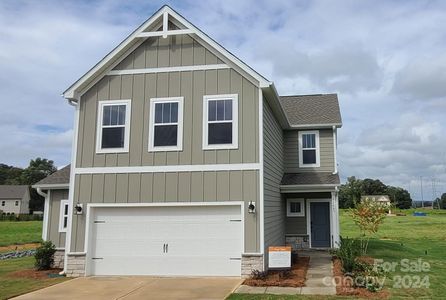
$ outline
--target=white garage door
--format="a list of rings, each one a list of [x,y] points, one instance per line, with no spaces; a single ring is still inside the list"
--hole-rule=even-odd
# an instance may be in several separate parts
[[[241,267],[242,235],[241,207],[232,206],[132,207],[95,208],[93,218],[90,243],[89,268],[89,273],[93,275],[153,275],[176,276],[240,276]]]

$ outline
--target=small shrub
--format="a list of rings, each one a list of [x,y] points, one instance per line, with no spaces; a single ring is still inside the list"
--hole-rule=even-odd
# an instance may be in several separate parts
[[[292,275],[292,274],[291,270],[282,270],[284,271],[280,271],[279,274],[279,278],[282,279],[287,279],[291,277]]]
[[[343,271],[345,273],[349,273],[354,271],[356,267],[357,263],[357,259],[360,253],[360,245],[359,240],[340,237],[339,248],[334,250],[333,253],[336,256],[341,260]]]
[[[36,249],[35,258],[36,260],[35,265],[38,270],[46,270],[50,269],[54,261],[54,255],[56,251],[56,248],[54,244],[50,241],[45,241],[41,243],[41,245]]]
[[[268,271],[253,270],[251,273],[251,275],[252,279],[259,280],[265,280],[268,274]]]

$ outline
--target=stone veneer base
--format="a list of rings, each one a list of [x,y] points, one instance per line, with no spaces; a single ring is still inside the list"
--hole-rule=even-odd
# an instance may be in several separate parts
[[[85,254],[81,254],[69,253],[67,256],[67,265],[66,276],[69,277],[80,277],[85,276],[85,260],[86,262]]]
[[[246,278],[250,277],[253,270],[258,270],[263,271],[264,269],[264,258],[263,254],[242,254],[241,267],[241,276],[242,278]]]

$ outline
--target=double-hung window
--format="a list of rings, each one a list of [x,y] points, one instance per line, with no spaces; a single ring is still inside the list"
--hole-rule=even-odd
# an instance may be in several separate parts
[[[59,232],[66,232],[68,223],[69,207],[68,200],[61,200],[60,203],[60,209],[59,228]]]
[[[299,167],[320,167],[320,161],[319,138],[319,131],[300,131],[298,136],[299,140]]]
[[[234,149],[238,148],[238,95],[217,95],[215,96],[204,96],[203,109],[203,150],[214,149]]]
[[[149,143],[148,147],[149,151],[181,151],[183,142],[182,139],[183,111],[183,105],[184,97],[176,97],[174,98],[154,98],[150,99],[150,107],[149,130]]]
[[[113,100],[111,101],[99,101],[98,122],[97,140],[96,149],[96,153],[107,153],[128,152],[129,146],[130,122],[130,117],[131,105],[130,100]]]

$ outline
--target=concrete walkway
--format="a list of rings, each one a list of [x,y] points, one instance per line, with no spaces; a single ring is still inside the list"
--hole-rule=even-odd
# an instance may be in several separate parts
[[[115,277],[84,277],[71,280],[14,298],[17,300],[51,300],[67,299],[74,300],[85,300],[89,299],[102,300],[118,299],[121,300],[158,299],[169,300],[180,299],[184,300],[201,299],[224,299],[243,281],[239,278],[224,277],[212,278],[162,278],[139,276],[117,276]]]
[[[309,268],[307,272],[307,279],[304,287],[292,288],[294,287],[253,287],[245,285],[241,285],[234,293],[261,294],[293,295],[303,294],[310,295],[336,295],[336,288],[333,282],[333,269],[331,255],[326,251],[300,251],[299,256],[309,256],[310,258]]]

